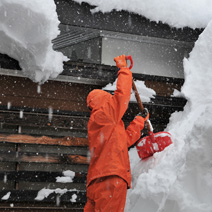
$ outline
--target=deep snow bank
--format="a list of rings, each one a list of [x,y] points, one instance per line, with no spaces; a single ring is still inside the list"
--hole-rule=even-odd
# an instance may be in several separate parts
[[[100,11],[105,12],[109,12],[114,9],[119,11],[122,10],[127,10],[127,11],[139,14],[153,21],[166,23],[173,27],[179,27],[177,28],[185,27],[198,28],[202,28],[206,27],[207,23],[212,19],[212,1],[208,0],[170,0],[136,0],[110,0],[110,2],[106,1],[94,0],[73,0],[79,3],[86,2],[92,5],[98,6],[91,11],[96,12]]]
[[[54,51],[52,48],[52,39],[56,38],[59,33],[58,27],[59,23],[56,11],[56,6],[53,0],[35,0],[31,1],[27,0],[0,0],[0,52],[18,60],[21,67],[25,75],[36,82],[43,82],[50,78],[55,78],[63,69],[63,61],[67,59],[62,53]]]
[[[140,161],[138,157],[135,149],[131,150],[130,154],[133,177],[133,189],[128,191],[128,197],[125,211],[137,212],[141,210],[151,212],[159,211],[170,212],[212,212],[212,146],[211,142],[212,134],[212,94],[210,91],[212,75],[212,22],[210,22],[207,27],[201,35],[196,43],[194,48],[190,55],[189,59],[184,59],[185,75],[185,83],[182,89],[182,93],[189,100],[183,112],[177,112],[173,114],[167,129],[173,136],[174,144],[165,149],[163,152],[157,153],[152,157],[144,161]]]

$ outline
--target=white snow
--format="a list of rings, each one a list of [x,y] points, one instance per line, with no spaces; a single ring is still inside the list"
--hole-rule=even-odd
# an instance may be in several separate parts
[[[136,83],[135,84],[137,89],[142,102],[150,102],[151,100],[151,98],[155,98],[156,93],[153,89],[146,87],[145,82],[143,81],[138,80],[134,82]],[[111,91],[115,91],[117,82],[117,78],[114,83],[111,83],[107,85],[103,88],[101,89]],[[135,97],[133,89],[132,91],[130,101],[135,102],[136,102],[136,98]]]
[[[56,178],[56,182],[61,183],[72,183],[73,181],[71,177],[67,177],[63,176],[65,177],[58,177]]]
[[[45,198],[47,198],[50,194],[54,193],[59,194],[62,196],[64,194],[69,191],[78,191],[75,189],[68,189],[70,190],[66,189],[59,189],[61,188],[54,189],[50,189],[45,188],[41,189],[38,193],[36,198],[35,199],[35,200],[40,201],[41,201]],[[72,197],[73,199],[73,194]]]
[[[143,139],[141,143],[140,141],[137,146],[139,147],[143,146],[146,142],[146,139]]]
[[[166,137],[167,136],[171,138],[172,136],[167,133],[161,133],[153,136],[156,138],[159,137]]]
[[[52,189],[48,189],[45,188],[41,189],[38,193],[36,198],[34,199],[40,201],[49,196],[50,194],[55,192],[56,191]]]
[[[71,199],[69,200],[72,202],[76,202],[77,196],[76,194],[73,194]]]
[[[159,151],[159,148],[157,143],[153,143],[153,148],[155,151]]]
[[[104,13],[112,11],[114,9],[118,11],[125,10],[142,15],[149,19],[153,21],[166,23],[173,27],[177,27],[180,28],[185,27],[198,28],[202,28],[206,27],[209,22],[212,18],[212,0],[185,0],[187,1],[181,0],[148,0],[110,0],[110,2],[102,0],[73,0],[79,3],[86,2],[97,7],[92,10],[92,12],[96,12],[100,11]]]
[[[179,91],[176,89],[174,89],[174,91],[172,95],[170,96],[175,97],[183,97],[184,98],[183,94]]]
[[[8,200],[11,194],[11,192],[9,192],[0,199],[4,200]]]
[[[68,191],[78,191],[75,189],[69,189],[71,190],[65,189],[59,189],[61,188],[54,189],[50,189],[45,188],[41,189],[38,193],[36,198],[34,199],[40,201],[44,199],[45,198],[46,198],[52,193],[54,193],[62,195]],[[74,172],[70,170],[65,170],[67,171],[63,171],[63,175],[65,175],[61,177],[57,177],[56,180],[57,183],[72,183],[73,181],[74,176],[75,178],[75,172]],[[72,198],[70,201],[72,200],[73,202],[76,201],[77,195],[76,198],[74,194],[73,193]]]
[[[25,76],[36,82],[44,82],[50,78],[56,78],[63,70],[63,61],[68,60],[62,53],[54,51],[52,48],[52,40],[60,33],[58,28],[59,22],[56,11],[56,6],[53,0],[35,0],[31,1],[27,0],[0,0],[0,52],[18,60]]]
[[[138,212],[140,208],[149,212],[158,211],[171,212],[212,212],[212,147],[211,141],[212,135],[212,94],[210,90],[212,75],[212,20],[206,28],[197,41],[193,50],[190,55],[189,59],[184,59],[185,83],[181,92],[188,100],[183,112],[177,112],[172,115],[167,129],[172,135],[174,144],[169,146],[162,152],[157,153],[152,157],[144,161],[140,161],[134,148],[130,152],[133,180],[133,189],[129,190],[125,212],[126,211]]]
[[[75,172],[74,172],[70,170],[65,170],[67,171],[63,171],[63,175],[65,176],[59,177],[56,178],[56,182],[65,183],[72,183],[75,176]]]

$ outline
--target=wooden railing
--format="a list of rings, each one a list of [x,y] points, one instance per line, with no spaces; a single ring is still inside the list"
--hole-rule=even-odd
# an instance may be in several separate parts
[[[57,207],[59,209],[63,208],[64,204],[68,211],[73,211],[82,209],[86,201],[86,178],[89,161],[87,139],[85,138],[73,138],[69,137],[57,138],[53,138],[45,136],[39,137],[17,134],[10,135],[4,134],[0,134],[0,185],[1,189],[0,194],[0,208],[8,207],[12,204],[26,204],[27,207],[38,208],[42,205],[43,209],[41,210],[46,210],[46,205],[44,208],[43,204],[47,204],[48,207]],[[65,174],[67,172],[71,172],[72,176]]]

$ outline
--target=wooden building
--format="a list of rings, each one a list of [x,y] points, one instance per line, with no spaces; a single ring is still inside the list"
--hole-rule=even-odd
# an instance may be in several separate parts
[[[55,79],[39,85],[24,77],[17,61],[5,55],[0,55],[0,176],[0,211],[81,211],[86,201],[86,175],[89,163],[89,157],[87,135],[87,123],[90,115],[86,105],[86,98],[89,92],[94,89],[100,89],[117,78],[117,69],[112,57],[122,54],[131,54],[135,60],[135,66],[133,70],[133,78],[145,81],[146,86],[155,90],[156,96],[148,103],[143,103],[149,110],[152,123],[156,132],[164,129],[169,121],[170,113],[182,110],[187,100],[180,98],[172,97],[174,89],[180,89],[183,84],[183,58],[187,57],[202,30],[182,29],[172,28],[165,24],[150,21],[139,15],[129,13],[125,11],[114,11],[104,14],[100,12],[92,14],[90,10],[94,7],[85,3],[79,4],[71,0],[55,0],[60,24],[61,34],[53,41],[55,50],[63,52],[70,60],[64,64],[64,71]],[[130,102],[128,110],[123,119],[126,125],[130,122],[139,111],[136,102]],[[36,197],[40,190],[50,194],[37,201]],[[69,170],[76,173],[73,179],[63,171]],[[65,177],[74,182],[63,183],[58,179]]]

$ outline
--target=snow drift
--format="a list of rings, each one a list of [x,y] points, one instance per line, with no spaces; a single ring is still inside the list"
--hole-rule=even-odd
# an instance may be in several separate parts
[[[189,59],[184,59],[185,77],[185,83],[182,89],[182,94],[187,98],[188,102],[185,107],[183,112],[177,112],[172,115],[167,130],[172,134],[174,143],[168,147],[163,152],[157,153],[152,157],[144,161],[140,161],[134,148],[130,153],[133,177],[133,189],[128,192],[126,211],[138,212],[142,207],[142,210],[150,212],[161,211],[170,212],[168,211],[176,212],[180,211],[187,212],[212,212],[212,147],[211,143],[212,133],[212,93],[209,91],[212,77],[212,50],[212,20],[197,41],[193,50],[190,55]]]
[[[61,73],[63,69],[63,61],[67,59],[62,53],[54,51],[52,48],[52,39],[56,38],[59,33],[58,27],[59,23],[56,11],[56,6],[53,0],[35,0],[31,1],[27,0],[0,0],[0,52],[18,60],[25,76],[36,82],[43,82],[51,78],[57,77],[59,73]]]

